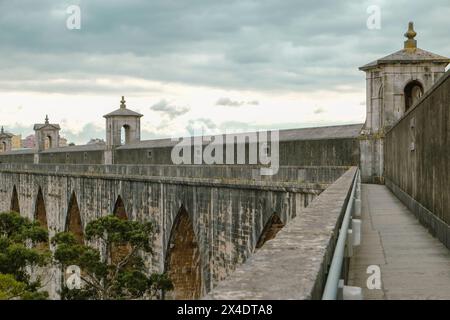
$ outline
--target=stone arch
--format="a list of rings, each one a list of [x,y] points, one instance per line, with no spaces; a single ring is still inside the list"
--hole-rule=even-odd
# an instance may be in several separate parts
[[[18,196],[18,193],[15,185],[14,184],[13,188],[11,200],[11,203],[10,210],[14,212],[20,213],[20,208]]]
[[[1,144],[1,150],[0,151],[2,152],[6,152],[7,150],[7,146],[6,142],[3,141]]]
[[[113,245],[110,250],[110,258],[112,263],[117,263],[124,259],[127,255],[131,252],[132,248],[129,244],[116,244],[118,245]],[[116,201],[114,208],[113,215],[123,220],[128,220],[128,216],[125,209],[124,203],[120,195],[119,195]]]
[[[196,299],[201,298],[202,290],[201,260],[199,247],[190,217],[184,206],[181,206],[172,228],[170,238],[168,245],[165,263],[165,270],[175,289],[170,293],[170,297],[179,300]]]
[[[47,217],[45,204],[42,192],[41,187],[39,187],[36,199],[34,217],[35,221],[37,221],[40,225],[42,227],[48,230],[48,226]]]
[[[405,109],[405,113],[406,112],[421,98],[424,92],[424,90],[423,86],[421,82],[417,80],[413,80],[409,82],[405,85],[404,91]]]
[[[269,219],[265,225],[263,230],[260,236],[255,248],[256,250],[261,248],[267,241],[274,239],[277,234],[284,226],[285,225],[281,220],[278,214],[274,213]]]
[[[80,212],[77,199],[75,192],[72,193],[69,203],[66,221],[65,231],[73,233],[80,244],[84,244],[84,233],[81,218]]]
[[[126,212],[125,206],[121,196],[119,195],[116,200],[113,212],[113,214],[121,219],[128,220],[128,216]]]
[[[38,192],[36,198],[34,216],[34,220],[38,222],[41,227],[47,230],[48,230],[48,225],[46,211],[45,204],[42,192],[41,187],[39,187]],[[46,243],[40,243],[38,244],[38,248],[48,248],[49,244],[48,242]]]

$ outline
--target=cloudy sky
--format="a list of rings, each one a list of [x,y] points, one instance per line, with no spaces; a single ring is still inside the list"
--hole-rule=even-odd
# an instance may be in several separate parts
[[[443,55],[450,56],[450,42],[448,38],[450,7],[448,0],[420,1],[403,0],[343,1],[317,0],[230,0],[224,1],[202,0],[0,0],[0,124],[13,133],[30,134],[34,123],[43,121],[47,113],[52,121],[61,124],[64,136],[77,143],[84,143],[91,138],[104,138],[104,122],[103,115],[119,107],[120,96],[125,95],[128,107],[143,114],[143,138],[168,137],[188,134],[195,128],[204,127],[213,132],[222,132],[228,129],[287,128],[364,122],[365,116],[365,76],[357,67],[402,48],[408,20],[415,21],[419,47]],[[65,24],[70,16],[66,11],[71,4],[81,7],[81,30],[69,30]],[[381,10],[381,29],[367,29],[367,7],[377,5]]]

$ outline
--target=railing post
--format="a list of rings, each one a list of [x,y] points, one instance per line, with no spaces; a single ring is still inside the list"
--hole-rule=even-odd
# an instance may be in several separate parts
[[[353,242],[353,246],[359,246],[361,242],[361,220],[359,219],[352,219],[352,224]]]
[[[348,229],[350,230],[347,230],[346,244],[346,252],[345,257],[347,258],[351,258],[353,255],[353,233],[352,229]]]

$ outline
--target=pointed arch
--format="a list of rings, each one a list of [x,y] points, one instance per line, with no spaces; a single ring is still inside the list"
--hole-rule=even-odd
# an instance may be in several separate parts
[[[41,188],[40,186],[36,197],[35,208],[34,216],[34,220],[38,222],[41,227],[47,230],[48,230],[48,225],[46,211],[45,204]],[[38,248],[45,249],[43,248],[48,248],[49,244],[48,242],[46,243],[40,243],[38,244]]]
[[[119,195],[115,203],[113,214],[121,219],[126,220],[128,220],[128,218],[125,207],[124,203],[120,195]]]
[[[194,231],[192,221],[183,205],[180,209],[173,225],[168,245],[165,263],[165,271],[173,283],[174,289],[170,294],[173,299],[197,299],[201,297],[202,286],[201,265],[200,252]]]
[[[119,262],[125,258],[131,251],[132,249],[131,245],[127,244],[116,244],[112,246],[111,245],[110,254],[110,258],[112,263],[115,264]],[[113,213],[115,217],[116,216],[120,219],[124,220],[128,220],[128,217],[125,208],[124,203],[120,195],[119,195],[116,201]]]
[[[72,193],[69,203],[65,230],[68,232],[72,232],[75,236],[77,240],[80,244],[84,244],[84,235],[83,228],[81,220],[80,212],[75,192]]]
[[[36,199],[34,217],[35,221],[38,221],[41,227],[48,229],[48,225],[45,204],[42,192],[41,187],[39,187]]]
[[[283,223],[278,215],[279,214],[274,213],[270,218],[266,224],[262,232],[256,245],[255,249],[259,249],[268,241],[274,239],[278,232],[284,227],[284,223]]]
[[[13,188],[11,200],[11,205],[10,207],[11,211],[15,212],[20,213],[20,208],[19,204],[18,193],[15,185],[14,184]]]

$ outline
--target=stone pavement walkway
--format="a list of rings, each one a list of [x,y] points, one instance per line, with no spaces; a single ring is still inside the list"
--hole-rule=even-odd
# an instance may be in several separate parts
[[[386,186],[380,185],[362,184],[362,231],[361,246],[355,248],[349,271],[349,285],[363,288],[364,299],[450,299],[450,251],[427,231],[416,219],[414,215],[394,196]],[[368,265],[378,265],[381,270],[382,289],[378,290],[371,290],[367,289],[366,281],[369,276],[366,272]]]

